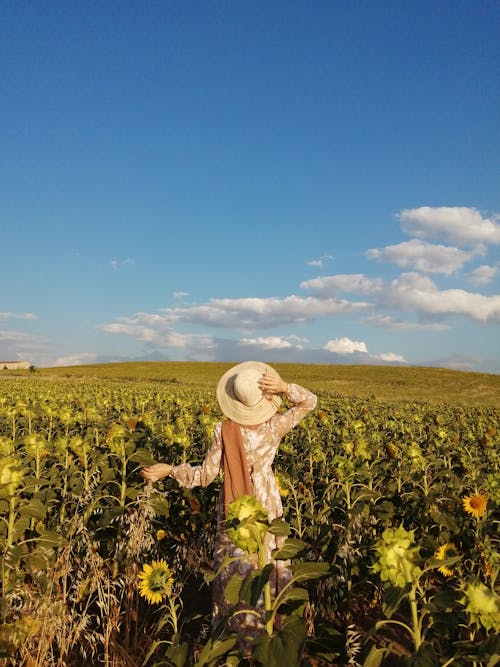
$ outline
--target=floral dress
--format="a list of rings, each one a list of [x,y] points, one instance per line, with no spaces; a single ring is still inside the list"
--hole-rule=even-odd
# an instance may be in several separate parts
[[[299,423],[317,405],[317,396],[297,384],[287,384],[286,398],[293,405],[287,411],[273,415],[269,420],[257,426],[246,427],[241,425],[242,438],[255,496],[267,511],[270,521],[282,515],[283,509],[277,484],[272,467],[281,439]],[[217,534],[214,557],[214,565],[217,570],[226,556],[240,558],[223,569],[214,582],[213,593],[213,615],[212,624],[214,629],[231,606],[224,597],[224,590],[228,581],[236,572],[244,579],[256,565],[254,561],[244,557],[245,553],[230,541],[224,529],[224,507],[223,488],[219,494]],[[196,466],[186,463],[174,467],[170,474],[182,487],[189,488],[197,486],[205,487],[215,479],[222,466],[222,450],[221,421],[215,425],[213,442],[201,465]],[[249,637],[253,636],[263,629],[262,621],[253,614],[243,614],[238,616],[237,631]],[[290,579],[290,572],[286,562],[277,560],[271,582],[274,594]],[[272,550],[281,546],[284,539],[267,533],[265,541],[269,561]]]

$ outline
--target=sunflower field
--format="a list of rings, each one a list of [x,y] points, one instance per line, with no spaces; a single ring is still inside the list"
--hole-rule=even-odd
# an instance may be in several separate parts
[[[172,479],[145,485],[139,469],[156,461],[201,463],[221,414],[212,392],[161,381],[28,377],[0,380],[0,666],[5,667],[45,667],[209,665],[252,665],[270,667],[345,665],[485,666],[500,664],[499,526],[500,516],[500,412],[499,408],[347,397],[333,393],[320,393],[318,408],[284,439],[274,466],[284,506],[283,519],[267,525],[261,513],[254,523],[250,511],[243,516],[247,533],[254,526],[288,537],[279,557],[290,559],[294,583],[281,598],[266,597],[268,632],[245,659],[239,658],[232,633],[212,631],[210,589],[214,574],[212,561],[219,479],[208,487],[184,490]],[[260,562],[251,581],[234,582],[227,597],[251,607],[261,594],[268,595],[269,564]],[[274,630],[268,620],[281,617],[280,629]]]

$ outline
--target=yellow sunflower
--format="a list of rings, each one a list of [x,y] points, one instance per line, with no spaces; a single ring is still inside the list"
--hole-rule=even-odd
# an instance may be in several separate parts
[[[475,518],[479,518],[485,514],[487,503],[487,496],[479,493],[475,493],[465,497],[461,500],[465,511],[469,514]]]
[[[158,541],[160,541],[167,537],[167,533],[166,531],[162,529],[158,529],[156,533],[156,537]]]
[[[439,547],[435,553],[435,558],[438,560],[446,560],[452,557],[458,556],[457,549],[453,543],[445,543]],[[454,573],[453,569],[450,569],[448,566],[444,565],[440,567],[439,566],[438,571],[446,577],[451,577]]]
[[[172,572],[164,559],[159,561],[154,561],[150,564],[144,564],[142,572],[139,573],[139,582],[138,586],[139,594],[146,599],[152,604],[160,602],[171,593],[173,581]]]
[[[278,490],[281,497],[287,497],[289,494],[289,488],[288,481],[284,476],[277,474],[275,474],[275,478]]]

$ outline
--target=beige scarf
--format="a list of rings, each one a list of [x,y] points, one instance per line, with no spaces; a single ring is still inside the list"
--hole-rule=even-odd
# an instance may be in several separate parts
[[[222,425],[223,460],[224,476],[223,486],[224,498],[224,510],[226,510],[228,504],[241,495],[254,495],[253,485],[251,479],[243,443],[241,428],[239,424],[231,420],[225,420]]]

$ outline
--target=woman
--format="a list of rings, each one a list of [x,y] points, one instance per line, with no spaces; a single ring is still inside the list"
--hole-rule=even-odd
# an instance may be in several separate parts
[[[249,361],[234,366],[223,375],[217,386],[217,398],[222,412],[228,419],[215,425],[213,442],[201,465],[196,466],[186,463],[176,466],[160,463],[143,468],[142,475],[146,480],[156,481],[166,476],[173,477],[182,487],[208,486],[223,468],[224,482],[219,494],[218,527],[214,558],[217,569],[226,556],[240,558],[226,567],[214,582],[212,623],[214,628],[230,607],[224,597],[225,585],[236,571],[244,578],[256,566],[250,559],[244,559],[245,553],[230,541],[224,529],[225,508],[234,498],[244,494],[253,495],[267,511],[270,521],[282,514],[283,508],[272,466],[281,439],[305,417],[316,405],[318,397],[296,384],[286,384],[271,366],[261,362]],[[250,638],[262,630],[262,621],[253,614],[238,615],[237,625],[230,624],[243,637]],[[275,593],[290,579],[290,573],[284,562],[276,562],[272,585]],[[264,541],[270,561],[272,550],[281,546],[283,540],[267,533]],[[285,412],[277,413],[281,403],[280,395],[285,395],[292,407]]]

